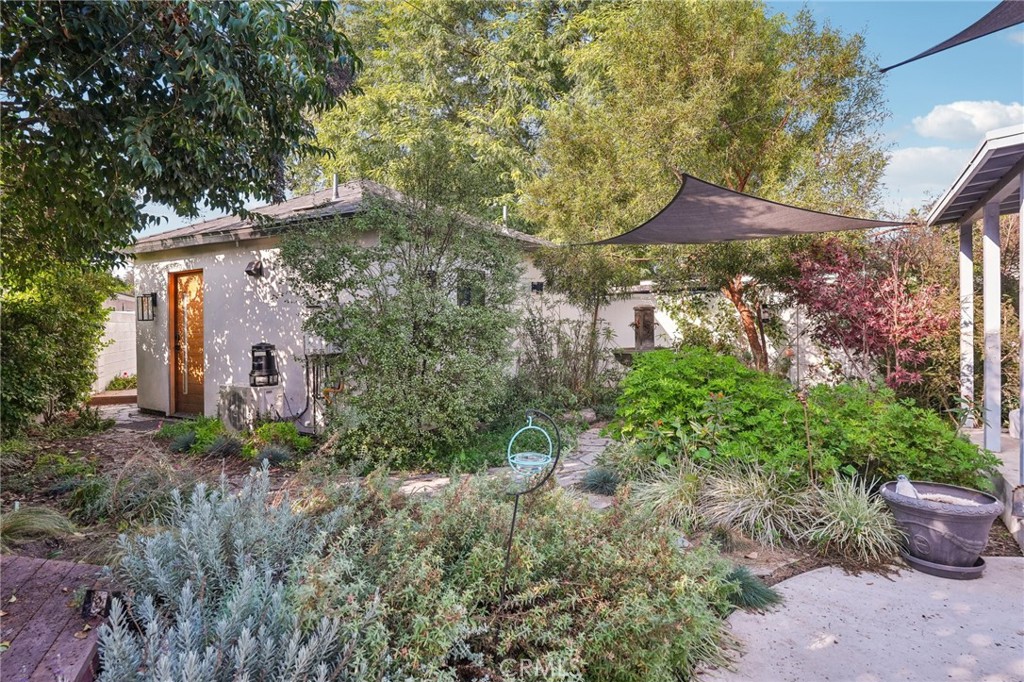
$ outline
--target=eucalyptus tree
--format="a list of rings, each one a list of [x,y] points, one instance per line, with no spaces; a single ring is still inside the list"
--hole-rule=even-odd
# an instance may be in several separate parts
[[[844,36],[826,25],[819,27],[805,10],[790,20],[781,15],[770,16],[762,3],[633,3],[594,4],[574,17],[573,27],[580,38],[566,50],[566,71],[574,87],[542,116],[543,136],[538,145],[537,175],[524,185],[526,214],[543,225],[547,237],[568,242],[583,242],[618,234],[650,218],[672,198],[685,172],[735,190],[816,209],[860,214],[875,207],[885,160],[878,127],[886,115],[877,71],[859,35]],[[736,310],[755,366],[766,369],[768,358],[758,313],[765,287],[791,269],[793,240],[766,240],[679,248],[594,252],[581,249],[560,255],[551,262],[564,278],[582,278],[592,286],[596,277],[640,264],[665,285],[719,288]]]

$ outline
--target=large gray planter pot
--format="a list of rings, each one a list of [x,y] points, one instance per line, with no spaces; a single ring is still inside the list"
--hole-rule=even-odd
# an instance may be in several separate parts
[[[985,565],[980,555],[987,543],[992,523],[1003,511],[1003,503],[987,493],[951,485],[912,481],[919,495],[941,494],[977,502],[978,506],[958,505],[898,495],[895,491],[896,485],[894,481],[883,485],[880,492],[907,537],[907,561],[919,570],[944,577],[966,579],[980,577]]]

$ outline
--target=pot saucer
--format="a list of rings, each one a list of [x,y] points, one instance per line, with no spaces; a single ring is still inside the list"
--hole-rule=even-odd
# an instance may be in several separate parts
[[[904,561],[916,570],[939,577],[960,580],[968,580],[980,578],[985,568],[985,560],[980,556],[972,567],[963,567],[949,566],[934,563],[912,556],[904,550],[900,550],[900,554]]]

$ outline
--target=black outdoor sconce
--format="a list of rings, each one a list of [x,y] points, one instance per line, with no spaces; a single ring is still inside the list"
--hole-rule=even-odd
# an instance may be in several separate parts
[[[256,387],[277,386],[279,378],[279,373],[277,368],[276,349],[274,345],[267,343],[260,343],[252,346],[252,369],[250,373],[250,386]]]
[[[256,278],[261,277],[264,273],[263,263],[257,259],[248,263],[245,269],[245,272],[248,276]]]
[[[137,321],[151,321],[155,320],[155,310],[157,306],[157,295],[155,292],[136,296],[136,305]]]

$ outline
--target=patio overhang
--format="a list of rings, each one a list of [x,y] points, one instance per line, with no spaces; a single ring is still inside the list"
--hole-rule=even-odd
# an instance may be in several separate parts
[[[1024,166],[1024,124],[999,129],[989,132],[976,150],[971,160],[929,214],[927,221],[929,225],[952,223],[965,224],[980,218],[985,206],[993,202],[997,203],[1000,216],[1017,212],[1020,207],[1020,172]]]
[[[966,405],[974,406],[974,269],[973,236],[974,222],[981,217],[983,224],[983,300],[984,354],[983,387],[984,447],[996,453],[1001,451],[1002,412],[1001,357],[1001,306],[1002,302],[1000,260],[1001,251],[1000,216],[1022,212],[1022,186],[1024,182],[1024,124],[990,131],[970,161],[928,216],[928,225],[956,223],[960,230],[960,263],[961,397]],[[1024,485],[1024,439],[1019,439],[1017,481]],[[1018,309],[1020,324],[1018,331],[1021,366],[1024,366],[1024,314]],[[1024,406],[1024,372],[1020,373],[1019,395]],[[1024,275],[1019,280],[1019,302],[1024,302]],[[1024,273],[1024,248],[1020,248],[1020,272]]]

